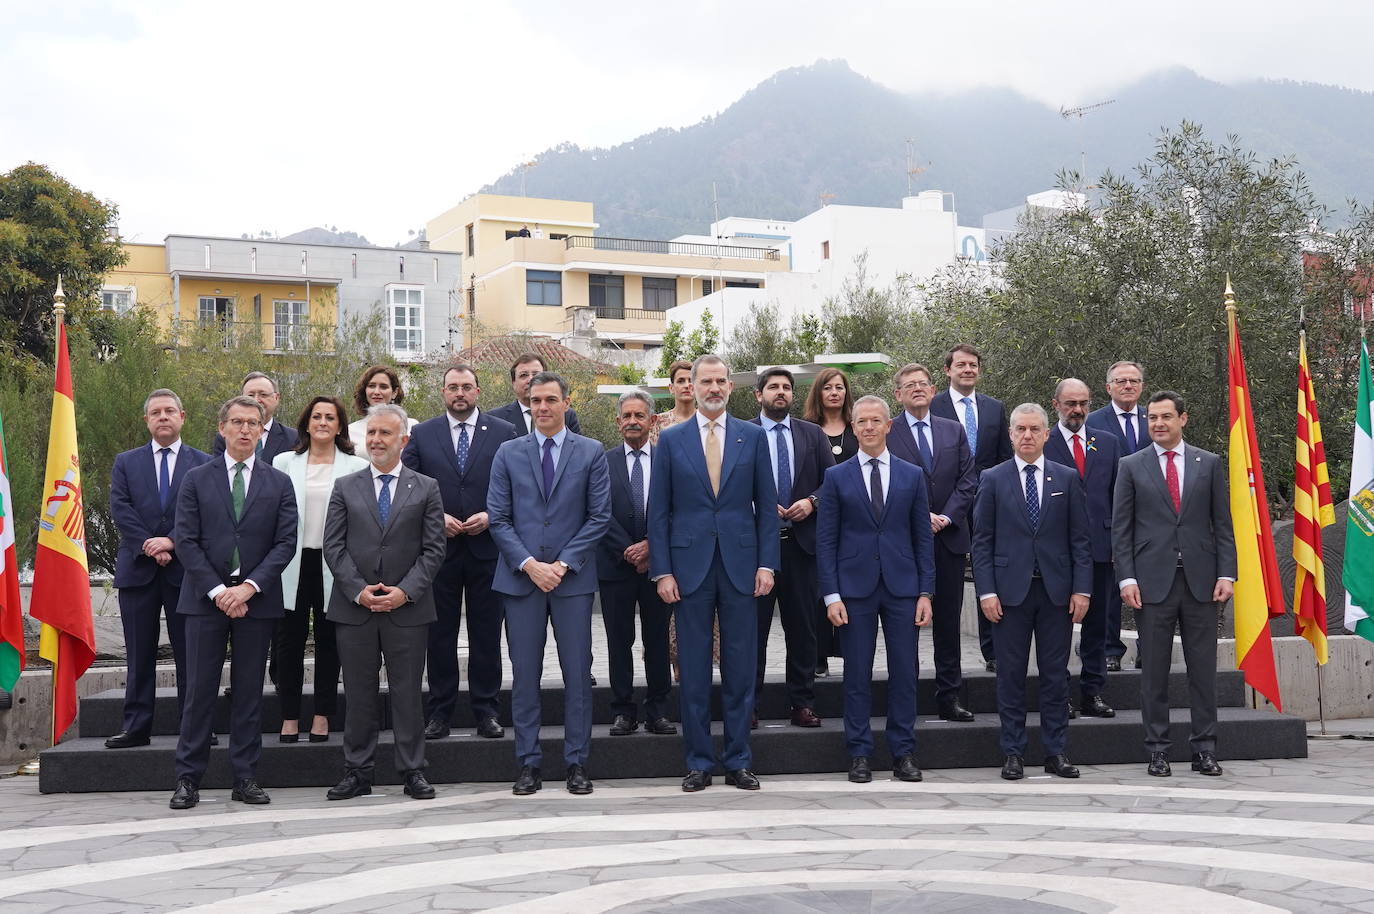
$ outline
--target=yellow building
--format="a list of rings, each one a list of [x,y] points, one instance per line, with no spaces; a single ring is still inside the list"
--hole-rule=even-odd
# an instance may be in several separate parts
[[[563,338],[588,330],[590,316],[597,338],[609,347],[632,351],[657,348],[662,343],[666,310],[728,286],[762,287],[767,274],[788,270],[788,259],[774,249],[599,236],[591,202],[476,194],[428,222],[426,235],[432,248],[464,254],[463,279],[466,315],[489,332],[525,331]]]

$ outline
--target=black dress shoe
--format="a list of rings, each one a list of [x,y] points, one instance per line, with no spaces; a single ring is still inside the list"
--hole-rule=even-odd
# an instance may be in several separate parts
[[[1080,770],[1070,763],[1066,755],[1060,754],[1047,757],[1044,764],[1044,771],[1062,778],[1075,779],[1080,777]]]
[[[327,742],[330,738],[329,733],[319,734],[312,732],[308,736],[308,741],[312,743]]]
[[[851,764],[848,773],[848,780],[853,783],[869,783],[872,779],[871,769],[868,757],[860,756],[856,756],[851,759]]]
[[[294,733],[290,734],[282,733],[279,736],[279,743],[298,743],[300,739],[300,733]]]
[[[790,720],[791,725],[806,728],[817,728],[822,726],[823,721],[815,712],[812,708],[793,708]]]
[[[630,717],[622,714],[615,717],[609,731],[609,735],[614,736],[619,736],[630,735],[639,729],[639,725],[637,721]]]
[[[219,745],[218,735],[212,732],[210,739],[210,746],[214,747]]]
[[[332,801],[349,799],[360,796],[370,795],[373,789],[370,781],[355,771],[349,771],[339,783],[327,791],[327,799]]]
[[[241,779],[236,781],[231,792],[231,800],[242,802],[249,805],[266,805],[271,803],[270,796],[252,779]]]
[[[479,736],[485,738],[500,738],[504,736],[504,729],[499,723],[495,717],[488,717],[478,721],[475,732]]]
[[[566,781],[567,790],[570,794],[579,795],[586,795],[593,792],[593,785],[586,772],[584,766],[578,764],[568,765]]]
[[[1104,718],[1113,718],[1116,714],[1115,710],[1106,704],[1100,695],[1084,696],[1080,713],[1085,716]]]
[[[169,803],[169,807],[174,810],[180,810],[189,809],[197,805],[199,801],[199,790],[189,779],[183,778],[178,780],[172,797]]]
[[[725,777],[725,784],[744,790],[760,790],[760,781],[750,769],[736,769],[731,771],[727,771]]]
[[[996,659],[991,659],[986,661],[985,662],[985,670],[988,672],[995,673],[997,669]]]
[[[1209,751],[1192,754],[1191,768],[1198,773],[1209,776],[1219,776],[1223,774],[1223,769],[1219,764],[1214,753]]]
[[[914,755],[908,754],[900,756],[894,760],[893,774],[897,779],[906,782],[919,782],[923,780],[923,775],[918,766]]]
[[[1001,771],[1001,778],[1008,780],[1018,780],[1024,778],[1024,767],[1022,757],[1017,755],[1007,755]]]
[[[424,738],[427,740],[434,740],[446,738],[450,735],[450,726],[444,721],[437,718],[432,718],[426,723],[424,731]]]
[[[415,799],[433,799],[436,794],[434,787],[428,781],[420,770],[411,770],[405,774],[403,793]]]
[[[1113,656],[1106,659],[1106,670],[1109,672],[1119,672],[1122,670],[1120,657]]]
[[[956,722],[973,722],[975,719],[973,713],[959,705],[957,701],[940,704],[939,717],[945,721]]]
[[[828,678],[830,674],[829,670],[828,661],[824,660],[817,664],[814,674],[816,678]]]
[[[539,768],[530,766],[523,766],[520,771],[512,789],[513,794],[520,796],[531,795],[542,788],[541,772]]]
[[[685,792],[697,792],[703,790],[712,783],[712,776],[710,772],[703,770],[690,770],[682,783],[682,790]]]
[[[122,731],[106,739],[104,744],[106,749],[114,749],[129,748],[149,745],[151,739],[147,736],[139,736],[126,731]]]
[[[1165,752],[1150,752],[1150,760],[1147,769],[1147,773],[1152,776],[1159,777],[1167,777],[1171,776],[1171,768]]]
[[[645,731],[655,735],[676,735],[678,731],[677,727],[665,717],[659,717],[645,723]]]

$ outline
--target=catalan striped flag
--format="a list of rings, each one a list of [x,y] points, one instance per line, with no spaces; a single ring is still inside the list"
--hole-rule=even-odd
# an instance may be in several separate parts
[[[8,476],[8,455],[4,440],[3,421],[0,417],[0,688],[12,691],[24,667],[25,651],[16,544],[15,513]]]
[[[1269,625],[1270,618],[1284,615],[1285,605],[1272,534],[1248,384],[1235,310],[1234,296],[1228,279],[1226,290],[1229,347],[1228,366],[1229,410],[1229,497],[1237,555],[1238,573],[1234,591],[1234,619],[1238,668],[1244,672],[1245,681],[1281,711],[1281,701]]]
[[[92,617],[74,403],[66,331],[59,310],[54,395],[36,554],[30,615],[41,623],[39,656],[52,662],[53,688],[52,745],[56,744],[77,716],[76,683],[92,663],[96,652]]]
[[[1300,339],[1297,407],[1293,555],[1296,562],[1296,573],[1294,599],[1295,632],[1312,643],[1318,665],[1328,661],[1326,593],[1321,529],[1336,523],[1316,397],[1307,357],[1306,334],[1302,329]]]

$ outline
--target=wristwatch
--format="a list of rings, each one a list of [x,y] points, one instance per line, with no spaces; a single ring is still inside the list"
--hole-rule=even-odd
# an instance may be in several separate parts
[[[814,494],[806,496],[809,502],[810,502],[813,508],[817,506],[818,502],[818,496]]]

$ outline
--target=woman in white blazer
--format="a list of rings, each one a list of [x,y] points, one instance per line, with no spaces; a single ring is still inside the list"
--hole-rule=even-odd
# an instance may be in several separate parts
[[[345,431],[346,407],[337,397],[315,396],[297,422],[299,441],[294,451],[277,454],[272,464],[291,478],[298,508],[298,529],[296,555],[281,575],[286,614],[273,640],[282,713],[281,742],[299,742],[299,723],[304,675],[304,649],[313,619],[315,654],[315,685],[310,742],[327,741],[330,715],[335,714],[340,667],[332,622],[324,617],[332,587],[332,576],[322,557],[324,522],[335,479],[368,467],[368,461],[354,454],[354,446]]]
[[[348,436],[361,450],[365,445],[366,422],[368,410],[373,406],[392,403],[401,405],[405,395],[397,372],[389,366],[375,365],[366,368],[355,386],[354,397],[355,412],[361,417],[348,426]],[[419,423],[415,418],[408,418],[407,434]]]

